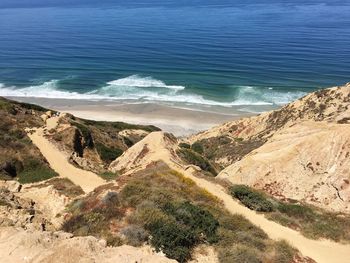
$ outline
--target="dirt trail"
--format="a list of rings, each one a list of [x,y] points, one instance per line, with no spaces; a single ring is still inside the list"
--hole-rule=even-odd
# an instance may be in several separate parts
[[[346,263],[350,262],[350,245],[345,245],[327,240],[312,240],[303,236],[298,232],[269,220],[264,217],[264,215],[259,214],[243,206],[233,199],[229,194],[225,193],[225,190],[220,186],[203,179],[195,177],[190,172],[185,172],[185,176],[191,179],[200,187],[222,200],[227,210],[234,214],[241,214],[253,223],[258,226],[266,232],[270,238],[277,240],[279,239],[283,239],[287,241],[301,252],[305,256],[307,256],[319,263]]]
[[[105,183],[105,181],[94,173],[80,169],[74,166],[68,162],[67,156],[53,145],[45,136],[45,129],[49,130],[57,126],[58,117],[52,117],[47,120],[47,126],[40,128],[34,129],[34,132],[28,132],[28,135],[36,146],[37,146],[43,155],[49,163],[52,169],[58,173],[60,177],[64,177],[70,179],[74,184],[78,185],[87,193],[91,191],[97,187]]]

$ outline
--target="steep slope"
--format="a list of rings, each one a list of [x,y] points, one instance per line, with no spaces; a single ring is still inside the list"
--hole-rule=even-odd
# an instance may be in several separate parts
[[[46,160],[42,155],[37,147],[33,144],[25,131],[26,128],[40,127],[45,124],[41,117],[47,110],[39,106],[11,101],[1,98],[0,99],[0,179],[11,180],[18,180],[22,183],[26,183],[35,182],[51,178],[57,175],[49,166]]]
[[[251,151],[258,148],[264,144],[273,134],[282,129],[296,124],[308,120],[315,122],[323,121],[342,124],[350,123],[350,83],[342,87],[337,87],[321,90],[308,95],[275,111],[264,113],[260,115],[231,122],[229,122],[209,130],[190,137],[188,140],[191,144],[196,142],[202,145],[204,150],[204,155],[218,164],[225,168],[229,165],[241,159]]]
[[[68,178],[74,183],[82,188],[85,192],[89,192],[98,186],[104,184],[105,181],[92,172],[84,170],[77,168],[68,162],[68,157],[51,143],[45,136],[45,127],[34,129],[34,132],[30,131],[28,135],[36,146],[37,146],[48,161],[51,167],[58,173],[60,177]]]
[[[284,239],[301,251],[303,255],[307,256],[321,263],[324,262],[346,262],[346,258],[350,257],[350,247],[346,245],[342,245],[329,241],[317,241],[306,238],[296,231],[280,225],[267,219],[262,215],[248,209],[237,202],[228,194],[224,188],[214,183],[195,176],[197,169],[189,169],[193,166],[187,166],[176,156],[177,141],[170,138],[166,134],[157,132],[158,133],[152,133],[135,145],[129,149],[120,157],[116,161],[111,164],[110,169],[130,175],[146,167],[151,167],[153,162],[158,160],[162,160],[171,168],[183,174],[186,178],[190,179],[197,184],[200,188],[204,189],[219,200],[231,214],[238,214],[242,215],[265,231],[271,238],[276,240],[280,239]]]
[[[273,135],[264,145],[253,151],[242,159],[223,170],[218,177],[227,179],[235,184],[246,184],[265,191],[270,194],[281,199],[292,199],[306,202],[329,210],[346,212],[350,213],[350,176],[349,172],[350,166],[349,158],[350,154],[350,127],[346,124],[334,124],[322,122],[316,122],[306,121],[281,130]]]
[[[350,176],[349,172],[350,166],[349,158],[350,154],[350,127],[349,123],[350,109],[350,84],[343,87],[327,89],[313,93],[285,107],[279,111],[268,113],[256,118],[251,118],[246,122],[251,124],[246,126],[238,132],[244,139],[249,140],[257,137],[264,138],[265,142],[259,147],[255,149],[223,170],[217,177],[226,179],[235,184],[246,184],[265,191],[278,198],[296,200],[306,202],[331,211],[350,213],[350,193],[349,186]],[[282,122],[279,115],[285,111],[285,118]],[[225,130],[225,126],[218,129]]]
[[[93,121],[78,118],[66,113],[64,117],[60,118],[56,129],[47,129],[51,132],[47,134],[52,142],[56,144],[59,149],[70,155],[70,161],[84,169],[92,171],[96,173],[103,173],[110,163],[122,154],[127,149],[145,137],[149,133],[153,131],[159,131],[160,129],[154,126],[136,125],[120,122],[113,122]],[[47,120],[50,121],[52,117]]]

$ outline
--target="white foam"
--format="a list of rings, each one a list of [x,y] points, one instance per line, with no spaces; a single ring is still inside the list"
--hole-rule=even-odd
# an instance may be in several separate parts
[[[124,87],[133,87],[148,88],[152,87],[163,88],[178,90],[182,90],[186,88],[183,86],[171,85],[167,85],[162,81],[155,79],[151,77],[142,77],[138,75],[133,75],[128,77],[116,80],[111,81],[107,83],[108,85]]]
[[[305,95],[305,92],[295,91],[291,92],[291,91],[285,92],[287,91],[279,91],[274,89],[270,87],[266,88],[262,87],[242,86],[238,86],[240,87],[236,87],[237,91],[237,97],[235,102],[244,105],[283,105],[295,100]]]
[[[200,95],[187,93],[184,91],[179,92],[179,89],[169,88],[159,90],[155,89],[140,89],[140,87],[163,87],[167,86],[161,81],[149,77],[145,78],[140,78],[134,75],[127,78],[109,82],[105,86],[90,92],[82,93],[60,90],[58,86],[59,80],[52,80],[39,85],[22,88],[10,87],[0,83],[0,96],[15,97],[32,97],[43,98],[66,99],[93,100],[125,101],[134,102],[155,102],[178,103],[186,105],[200,105],[228,107],[237,106],[254,106],[282,105],[294,100],[304,95],[304,92],[286,92],[250,86],[245,86],[235,87],[237,94],[236,98],[229,102],[223,102],[207,99]]]
[[[7,87],[4,85],[0,86],[0,96],[11,97],[25,97],[46,98],[70,99],[103,99],[98,96],[90,96],[87,94],[83,94],[75,92],[64,91],[57,88],[58,80],[52,80],[39,85],[22,88],[17,88],[13,86]]]

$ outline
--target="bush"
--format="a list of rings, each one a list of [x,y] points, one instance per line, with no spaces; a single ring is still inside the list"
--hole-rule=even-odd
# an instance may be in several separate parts
[[[182,158],[187,163],[195,165],[201,168],[201,169],[210,173],[214,176],[218,175],[216,169],[212,166],[210,162],[203,157],[197,153],[189,149],[182,148],[182,149],[177,150],[177,153],[181,159]]]
[[[62,229],[67,232],[73,233],[75,235],[81,236],[92,235],[99,238],[105,238],[110,245],[118,245],[120,237],[111,234],[111,225],[124,217],[125,211],[121,204],[117,193],[109,191],[101,199],[100,194],[95,192],[83,199],[77,200],[70,205],[69,210],[72,214],[70,218],[63,223]]]
[[[147,132],[160,131],[161,129],[152,125],[142,125],[132,124],[121,122],[117,122],[97,121],[83,119],[79,119],[86,125],[97,126],[101,128],[105,128],[108,127],[113,128],[119,131],[130,129],[133,129],[138,130],[136,129],[147,131]]]
[[[121,230],[121,235],[122,233],[125,237],[127,241],[127,245],[128,244],[132,246],[140,246],[145,242],[148,240],[149,234],[144,228],[136,225],[130,225]]]
[[[70,180],[66,178],[54,178],[42,184],[44,186],[52,185],[56,191],[57,190],[60,194],[73,198],[84,194],[84,192],[81,187],[76,185]],[[39,184],[38,188],[40,186]]]
[[[8,101],[6,99],[0,98],[0,110],[6,111],[7,112],[11,114],[11,113],[14,109],[14,106]]]
[[[132,224],[146,226],[150,225],[158,220],[162,220],[165,221],[169,219],[169,216],[168,216],[160,209],[153,203],[148,201],[145,201],[137,207],[136,211],[131,215],[128,218],[128,222]]]
[[[214,217],[213,215],[206,210],[202,209],[199,207],[194,205],[189,202],[185,202],[180,204],[167,203],[164,207],[164,211],[169,215],[173,216],[176,220],[176,221],[189,227],[193,230],[197,237],[201,236],[203,238],[210,241],[216,241],[216,232],[219,225],[218,221]]]
[[[45,112],[49,110],[45,108],[38,105],[27,103],[17,102],[15,103],[26,109],[28,109],[38,111]],[[51,109],[51,111],[53,114],[57,112],[56,111],[52,111]]]
[[[23,163],[23,171],[21,171],[18,175],[18,181],[23,184],[28,183],[32,183],[41,181],[49,179],[54,177],[58,175],[56,172],[51,169],[48,165],[37,159],[33,158],[28,158],[30,159],[26,159]]]
[[[95,147],[101,159],[106,162],[111,162],[123,154],[123,150],[116,148],[111,148],[101,143],[96,143]]]
[[[200,154],[203,154],[204,150],[202,144],[198,143],[200,142],[196,142],[192,144],[191,149],[196,152]]]
[[[111,181],[114,180],[119,176],[117,175],[119,174],[108,171],[105,171],[105,172],[99,174],[100,177],[107,181]]]
[[[284,203],[280,202],[277,207],[278,211],[289,216],[306,220],[310,220],[312,221],[315,216],[314,211],[310,208],[302,205],[296,204],[292,204]]]
[[[124,142],[128,148],[132,147],[135,143],[129,138],[124,136],[122,137]]]
[[[207,241],[211,243],[217,240],[216,232],[219,225],[218,221],[214,217],[210,212],[188,202],[178,203],[171,203],[167,202],[161,209],[164,214],[157,217],[155,217],[153,212],[152,221],[149,216],[145,221],[145,228],[149,230],[152,237],[150,242],[158,251],[161,250],[170,258],[176,259],[180,262],[185,262],[190,256],[193,247],[200,242]],[[160,210],[154,210],[157,214],[161,213]]]
[[[123,245],[123,241],[119,236],[110,234],[109,232],[108,235],[107,233],[105,237],[104,235],[104,239],[106,240],[107,246],[111,246],[115,247]]]
[[[187,143],[180,143],[179,146],[181,148],[190,149],[191,147],[191,145]]]
[[[276,241],[275,248],[276,254],[275,258],[275,262],[282,263],[289,263],[293,261],[294,256],[297,252],[296,249],[295,249],[289,245],[286,241],[282,240],[277,242]]]
[[[231,195],[236,198],[240,200],[245,206],[252,210],[258,211],[261,212],[269,212],[273,211],[274,207],[272,203],[265,197],[265,195],[244,185],[235,185],[230,188]]]
[[[262,261],[259,257],[258,253],[255,250],[245,246],[240,245],[236,246],[235,246],[231,249],[222,249],[224,248],[219,249],[219,261],[222,263],[230,263],[234,262],[245,263],[261,263]]]
[[[190,228],[182,226],[174,222],[168,221],[158,220],[148,226],[148,228],[152,237],[150,243],[155,247],[157,251],[161,251],[165,253],[169,258],[175,259],[180,262],[184,262],[190,258],[191,250],[194,245],[198,242],[196,236]]]

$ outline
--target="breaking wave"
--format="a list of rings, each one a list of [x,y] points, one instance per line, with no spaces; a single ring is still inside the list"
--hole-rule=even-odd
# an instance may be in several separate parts
[[[168,85],[162,81],[149,77],[141,77],[137,75],[133,75],[128,77],[108,82],[102,87],[92,91],[86,92],[80,92],[65,90],[60,87],[60,80],[53,80],[45,82],[39,85],[35,85],[21,88],[0,83],[0,96],[11,97],[30,97],[45,98],[68,99],[91,100],[107,100],[141,102],[159,102],[191,104],[199,104],[211,106],[220,106],[227,107],[245,105],[282,105],[294,100],[304,95],[306,92],[276,90],[272,88],[268,88],[248,86],[236,86],[228,87],[231,91],[232,98],[225,98],[228,102],[219,101],[212,99],[203,97],[203,96],[187,90],[184,86]]]

